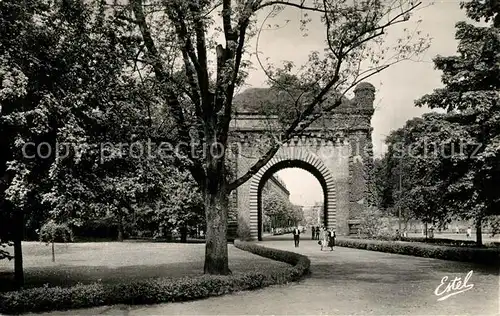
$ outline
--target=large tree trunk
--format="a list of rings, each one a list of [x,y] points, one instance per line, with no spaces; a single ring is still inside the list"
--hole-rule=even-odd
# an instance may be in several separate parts
[[[186,243],[187,241],[187,236],[188,230],[186,226],[182,226],[181,225],[180,230],[181,243]]]
[[[207,113],[207,120],[205,126],[205,137],[206,141],[205,154],[205,160],[206,172],[202,190],[203,194],[206,222],[206,247],[205,254],[204,273],[208,274],[225,275],[231,274],[228,264],[228,252],[227,239],[228,217],[229,199],[230,191],[228,187],[227,171],[225,163],[225,152],[227,143],[222,136],[221,140],[217,136],[217,113]]]
[[[117,239],[119,242],[123,242],[124,238],[123,237],[123,227],[120,223],[118,226],[118,234]]]
[[[52,258],[52,262],[55,262],[55,250],[54,241],[51,242]]]
[[[168,241],[172,240],[172,234],[170,230],[169,230],[167,226],[164,226],[163,229],[163,237]]]
[[[24,227],[24,218],[22,212],[18,212],[14,215],[15,219],[15,224],[16,230],[15,228],[14,243],[14,255],[15,277],[15,281],[16,285],[20,288],[24,286],[24,279],[23,262],[22,247],[22,243]]]
[[[479,247],[483,246],[482,245],[482,220],[480,219],[479,218],[476,222],[476,245]]]
[[[124,238],[123,235],[123,219],[120,215],[118,225],[118,234],[117,239],[119,242],[123,242]]]
[[[226,275],[231,274],[228,264],[227,228],[227,224],[229,200],[229,193],[223,188],[215,192],[210,192],[210,190],[205,189],[204,200],[207,227],[206,228],[206,248],[204,269],[204,273]]]

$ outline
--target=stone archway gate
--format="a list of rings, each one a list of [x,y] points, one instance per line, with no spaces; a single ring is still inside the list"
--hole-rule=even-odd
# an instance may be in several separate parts
[[[296,167],[307,166],[324,186],[326,196],[325,200],[326,206],[325,223],[327,227],[336,230],[338,235],[348,235],[356,226],[359,221],[360,213],[368,201],[368,189],[369,175],[373,157],[371,131],[372,133],[371,120],[374,112],[373,105],[375,88],[370,83],[360,83],[354,90],[355,97],[350,100],[346,98],[335,110],[319,119],[306,129],[303,136],[294,138],[283,144],[272,159],[248,181],[236,189],[232,196],[233,207],[230,211],[229,221],[241,231],[248,230],[252,239],[259,238],[259,188],[266,173],[279,171],[275,169],[285,162],[287,167]],[[269,134],[269,120],[274,119],[254,113],[244,112],[235,115],[231,124],[231,144],[237,144],[237,155],[233,158],[236,177],[242,176],[261,156],[258,144],[264,143]]]

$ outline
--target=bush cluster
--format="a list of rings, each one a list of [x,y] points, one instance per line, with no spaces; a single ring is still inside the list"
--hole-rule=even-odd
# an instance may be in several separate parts
[[[39,234],[40,241],[45,242],[69,242],[73,241],[73,232],[67,224],[63,223],[57,223],[51,220],[44,224],[41,228]]]
[[[241,217],[240,216],[238,223],[239,223],[237,226],[237,236],[240,240],[244,241],[248,241],[251,240],[250,228],[246,222],[245,220],[241,219]]]
[[[205,275],[197,277],[176,279],[160,278],[131,283],[109,284],[97,283],[85,285],[81,284],[68,288],[54,287],[43,287],[10,292],[0,294],[0,314],[17,314],[29,312],[38,312],[84,308],[108,305],[123,304],[135,305],[140,304],[151,304],[184,301],[222,295],[228,293],[244,290],[250,290],[276,284],[282,284],[300,279],[309,269],[310,262],[307,257],[297,254],[280,250],[270,249],[251,244],[236,242],[236,247],[268,258],[285,262],[293,265],[274,272],[256,272],[226,276]]]
[[[400,237],[401,242],[402,241],[415,242],[421,242],[435,244],[443,245],[458,246],[475,247],[476,245],[476,241],[474,240],[454,240],[443,238],[436,238],[414,237]],[[489,243],[485,243],[484,246],[496,247],[500,246],[500,242],[493,242]]]
[[[278,261],[284,262],[289,264],[293,266],[281,271],[287,274],[287,281],[295,281],[299,278],[309,273],[310,261],[308,257],[292,252],[270,248],[265,247],[251,243],[238,241],[234,242],[235,247],[252,253],[257,255]]]
[[[493,265],[500,263],[500,248],[489,248],[457,247],[434,245],[414,242],[396,241],[369,240],[361,239],[338,239],[335,244],[342,247],[347,247],[392,253],[447,260],[470,262]]]
[[[439,245],[453,246],[460,247],[477,247],[477,244],[475,240],[455,240],[444,238],[437,238],[415,237],[407,237],[392,235],[388,235],[384,236],[382,235],[378,235],[367,239],[374,240],[395,241],[418,242]],[[500,247],[500,242],[490,242],[485,244],[484,242],[483,247]],[[351,238],[362,239],[366,239],[362,237],[349,237]]]

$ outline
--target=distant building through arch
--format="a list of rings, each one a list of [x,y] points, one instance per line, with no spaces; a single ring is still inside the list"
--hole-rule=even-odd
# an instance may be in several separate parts
[[[271,175],[267,181],[262,181],[263,186],[261,194],[263,194],[266,189],[269,194],[275,194],[280,199],[285,202],[290,202],[290,192],[287,188],[285,184],[279,176],[275,174]],[[277,218],[269,217],[268,229],[270,233],[271,228],[277,228],[276,224]],[[262,232],[266,228],[264,224],[265,220],[264,211],[262,208],[262,219],[260,222]]]

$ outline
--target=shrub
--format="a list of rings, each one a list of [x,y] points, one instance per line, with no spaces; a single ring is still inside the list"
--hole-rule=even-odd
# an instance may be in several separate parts
[[[386,239],[391,238],[396,235],[391,226],[391,223],[389,218],[384,217],[384,215],[381,211],[374,207],[369,207],[362,212],[360,217],[359,234],[366,236],[369,238],[382,238]]]
[[[103,218],[95,219],[83,222],[81,225],[74,227],[74,235],[77,241],[82,241],[107,240],[116,240],[118,235],[118,225],[114,217],[107,217]],[[126,238],[129,236],[129,225],[124,225],[123,230],[123,237]]]
[[[234,246],[240,249],[247,251],[257,255],[278,261],[284,262],[292,265],[292,267],[287,268],[294,270],[293,274],[298,273],[299,276],[303,276],[309,272],[310,264],[309,258],[303,255],[292,252],[270,248],[265,247],[251,243],[243,242],[239,242],[235,241]],[[294,281],[294,279],[288,281]]]
[[[500,249],[496,248],[485,249],[483,248],[474,248],[456,247],[424,244],[415,242],[393,241],[354,239],[338,239],[335,244],[342,247],[347,247],[392,253],[439,259],[448,260],[470,262],[493,265],[491,264],[500,264]]]
[[[244,219],[240,218],[239,217],[237,232],[238,238],[242,241],[249,241],[251,238],[250,229],[248,225]]]
[[[41,227],[39,235],[40,241],[45,242],[67,242],[73,240],[73,235],[72,231],[67,224],[60,224],[50,220],[45,224]]]
[[[300,279],[303,275],[309,271],[310,262],[308,258],[302,255],[286,251],[271,249],[256,245],[242,242],[235,242],[236,247],[268,258],[285,262],[293,265],[274,272],[256,272],[227,276],[205,275],[193,278],[170,279],[166,278],[153,279],[131,283],[109,284],[96,283],[87,285],[79,284],[70,288],[52,287],[45,287],[28,289],[0,294],[0,314],[17,314],[29,312],[38,312],[84,308],[107,305],[124,304],[134,305],[139,304],[151,304],[184,301],[222,295],[236,291],[256,289],[275,284],[282,284]]]
[[[457,240],[442,238],[436,238],[414,237],[405,237],[393,235],[389,236],[378,235],[371,238],[369,238],[374,240],[393,241],[419,242],[431,244],[461,247],[477,247],[476,241],[472,240]],[[500,242],[489,242],[483,244],[483,247],[500,247]],[[349,238],[354,238],[358,239],[356,235]],[[362,237],[359,239],[363,239]]]
[[[422,242],[426,243],[442,245],[461,246],[472,247],[476,247],[477,244],[475,240],[455,240],[443,238],[435,238],[415,237],[401,237],[401,241],[416,242]],[[483,247],[484,246],[489,247],[499,247],[500,243],[496,242],[491,242],[489,243],[484,243]]]
[[[9,253],[11,252],[1,248],[6,248],[8,245],[9,247],[13,246],[13,243],[11,242],[4,242],[0,241],[0,260],[5,259],[11,260],[15,257]]]

